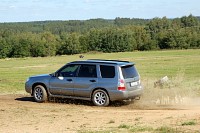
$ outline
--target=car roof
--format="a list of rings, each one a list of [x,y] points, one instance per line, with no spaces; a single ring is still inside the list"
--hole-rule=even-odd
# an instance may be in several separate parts
[[[78,61],[70,62],[74,64],[75,63],[79,63],[79,64],[83,63],[87,63],[100,64],[111,64],[123,66],[129,65],[133,65],[136,64],[128,61],[116,60],[109,60],[95,59],[87,59],[89,60]]]

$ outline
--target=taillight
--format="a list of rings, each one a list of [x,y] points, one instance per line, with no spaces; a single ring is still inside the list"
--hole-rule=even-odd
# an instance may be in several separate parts
[[[124,80],[120,79],[119,78],[118,85],[118,90],[122,91],[126,90],[125,84]]]

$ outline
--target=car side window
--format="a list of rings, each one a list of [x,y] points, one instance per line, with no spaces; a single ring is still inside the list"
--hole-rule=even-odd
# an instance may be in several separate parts
[[[78,77],[97,77],[96,66],[97,65],[91,65],[83,64],[85,65],[81,65],[78,75]]]
[[[101,77],[104,78],[114,78],[115,76],[115,67],[114,66],[100,65]]]
[[[59,71],[59,76],[68,77],[72,77],[76,76],[76,75],[79,65],[78,65],[70,64],[72,65],[67,65]]]

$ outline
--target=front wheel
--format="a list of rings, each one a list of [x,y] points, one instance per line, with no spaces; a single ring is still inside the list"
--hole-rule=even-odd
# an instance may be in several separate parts
[[[108,106],[110,101],[109,100],[109,96],[108,95],[104,90],[98,89],[99,90],[95,90],[92,96],[92,100],[94,104],[94,105],[99,106]]]
[[[47,97],[47,93],[45,89],[42,85],[37,85],[34,89],[33,94],[35,101],[41,103],[42,102],[46,102],[48,98]]]

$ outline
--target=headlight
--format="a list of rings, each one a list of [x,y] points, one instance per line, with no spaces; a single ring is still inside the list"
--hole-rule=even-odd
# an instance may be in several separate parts
[[[27,82],[31,79],[29,78],[27,78],[26,81]]]

